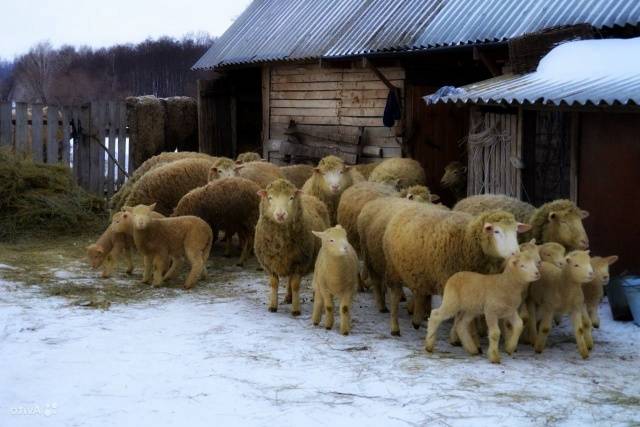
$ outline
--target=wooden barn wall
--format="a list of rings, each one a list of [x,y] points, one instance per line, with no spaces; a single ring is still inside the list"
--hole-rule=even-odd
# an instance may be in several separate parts
[[[370,70],[361,68],[322,68],[316,64],[311,65],[281,65],[269,67],[263,75],[263,82],[269,81],[268,89],[263,86],[263,97],[268,95],[269,102],[262,114],[269,114],[269,129],[263,129],[263,133],[267,133],[270,140],[286,140],[285,132],[291,120],[295,121],[299,131],[312,136],[306,136],[308,142],[318,136],[318,141],[327,141],[323,138],[355,145],[361,127],[364,127],[362,146],[382,147],[382,157],[394,157],[401,156],[400,138],[402,126],[399,120],[393,128],[384,127],[382,118],[389,90],[385,84]],[[379,69],[391,83],[403,91],[405,74],[401,67],[387,67]]]

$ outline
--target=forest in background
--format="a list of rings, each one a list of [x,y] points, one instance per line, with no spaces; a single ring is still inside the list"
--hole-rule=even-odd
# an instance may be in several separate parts
[[[193,65],[215,41],[208,33],[196,33],[187,35],[180,40],[168,37],[149,39],[137,44],[117,45],[105,48],[98,48],[66,46],[54,49],[49,42],[41,42],[13,61],[0,60],[0,101],[5,100],[47,104],[76,105],[92,101],[121,99],[127,96],[154,95],[159,97],[182,96],[195,96],[198,73],[190,70]]]

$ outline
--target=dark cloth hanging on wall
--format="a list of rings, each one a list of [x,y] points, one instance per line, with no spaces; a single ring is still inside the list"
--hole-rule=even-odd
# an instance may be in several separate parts
[[[397,89],[391,89],[389,92],[386,103],[383,116],[383,122],[384,126],[389,127],[393,127],[396,120],[400,120],[402,112]]]

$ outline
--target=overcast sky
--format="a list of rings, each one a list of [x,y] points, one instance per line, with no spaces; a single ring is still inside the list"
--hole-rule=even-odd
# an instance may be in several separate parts
[[[222,34],[239,14],[250,4],[252,0],[122,0],[2,0],[0,27],[0,58],[11,59],[16,55],[26,52],[31,46],[41,41],[49,40],[55,47],[65,44],[99,47],[117,44],[141,41],[149,37],[156,38],[163,35],[167,35],[179,38],[188,32],[206,31],[215,36]]]

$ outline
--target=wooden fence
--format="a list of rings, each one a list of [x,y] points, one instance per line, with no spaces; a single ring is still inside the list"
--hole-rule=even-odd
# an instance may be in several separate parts
[[[125,103],[120,101],[94,102],[80,106],[60,106],[11,102],[0,103],[0,148],[9,147],[18,154],[32,157],[34,162],[41,162],[49,164],[64,164],[72,168],[74,176],[80,186],[93,193],[102,196],[110,196],[124,183],[131,170],[130,153]]]

